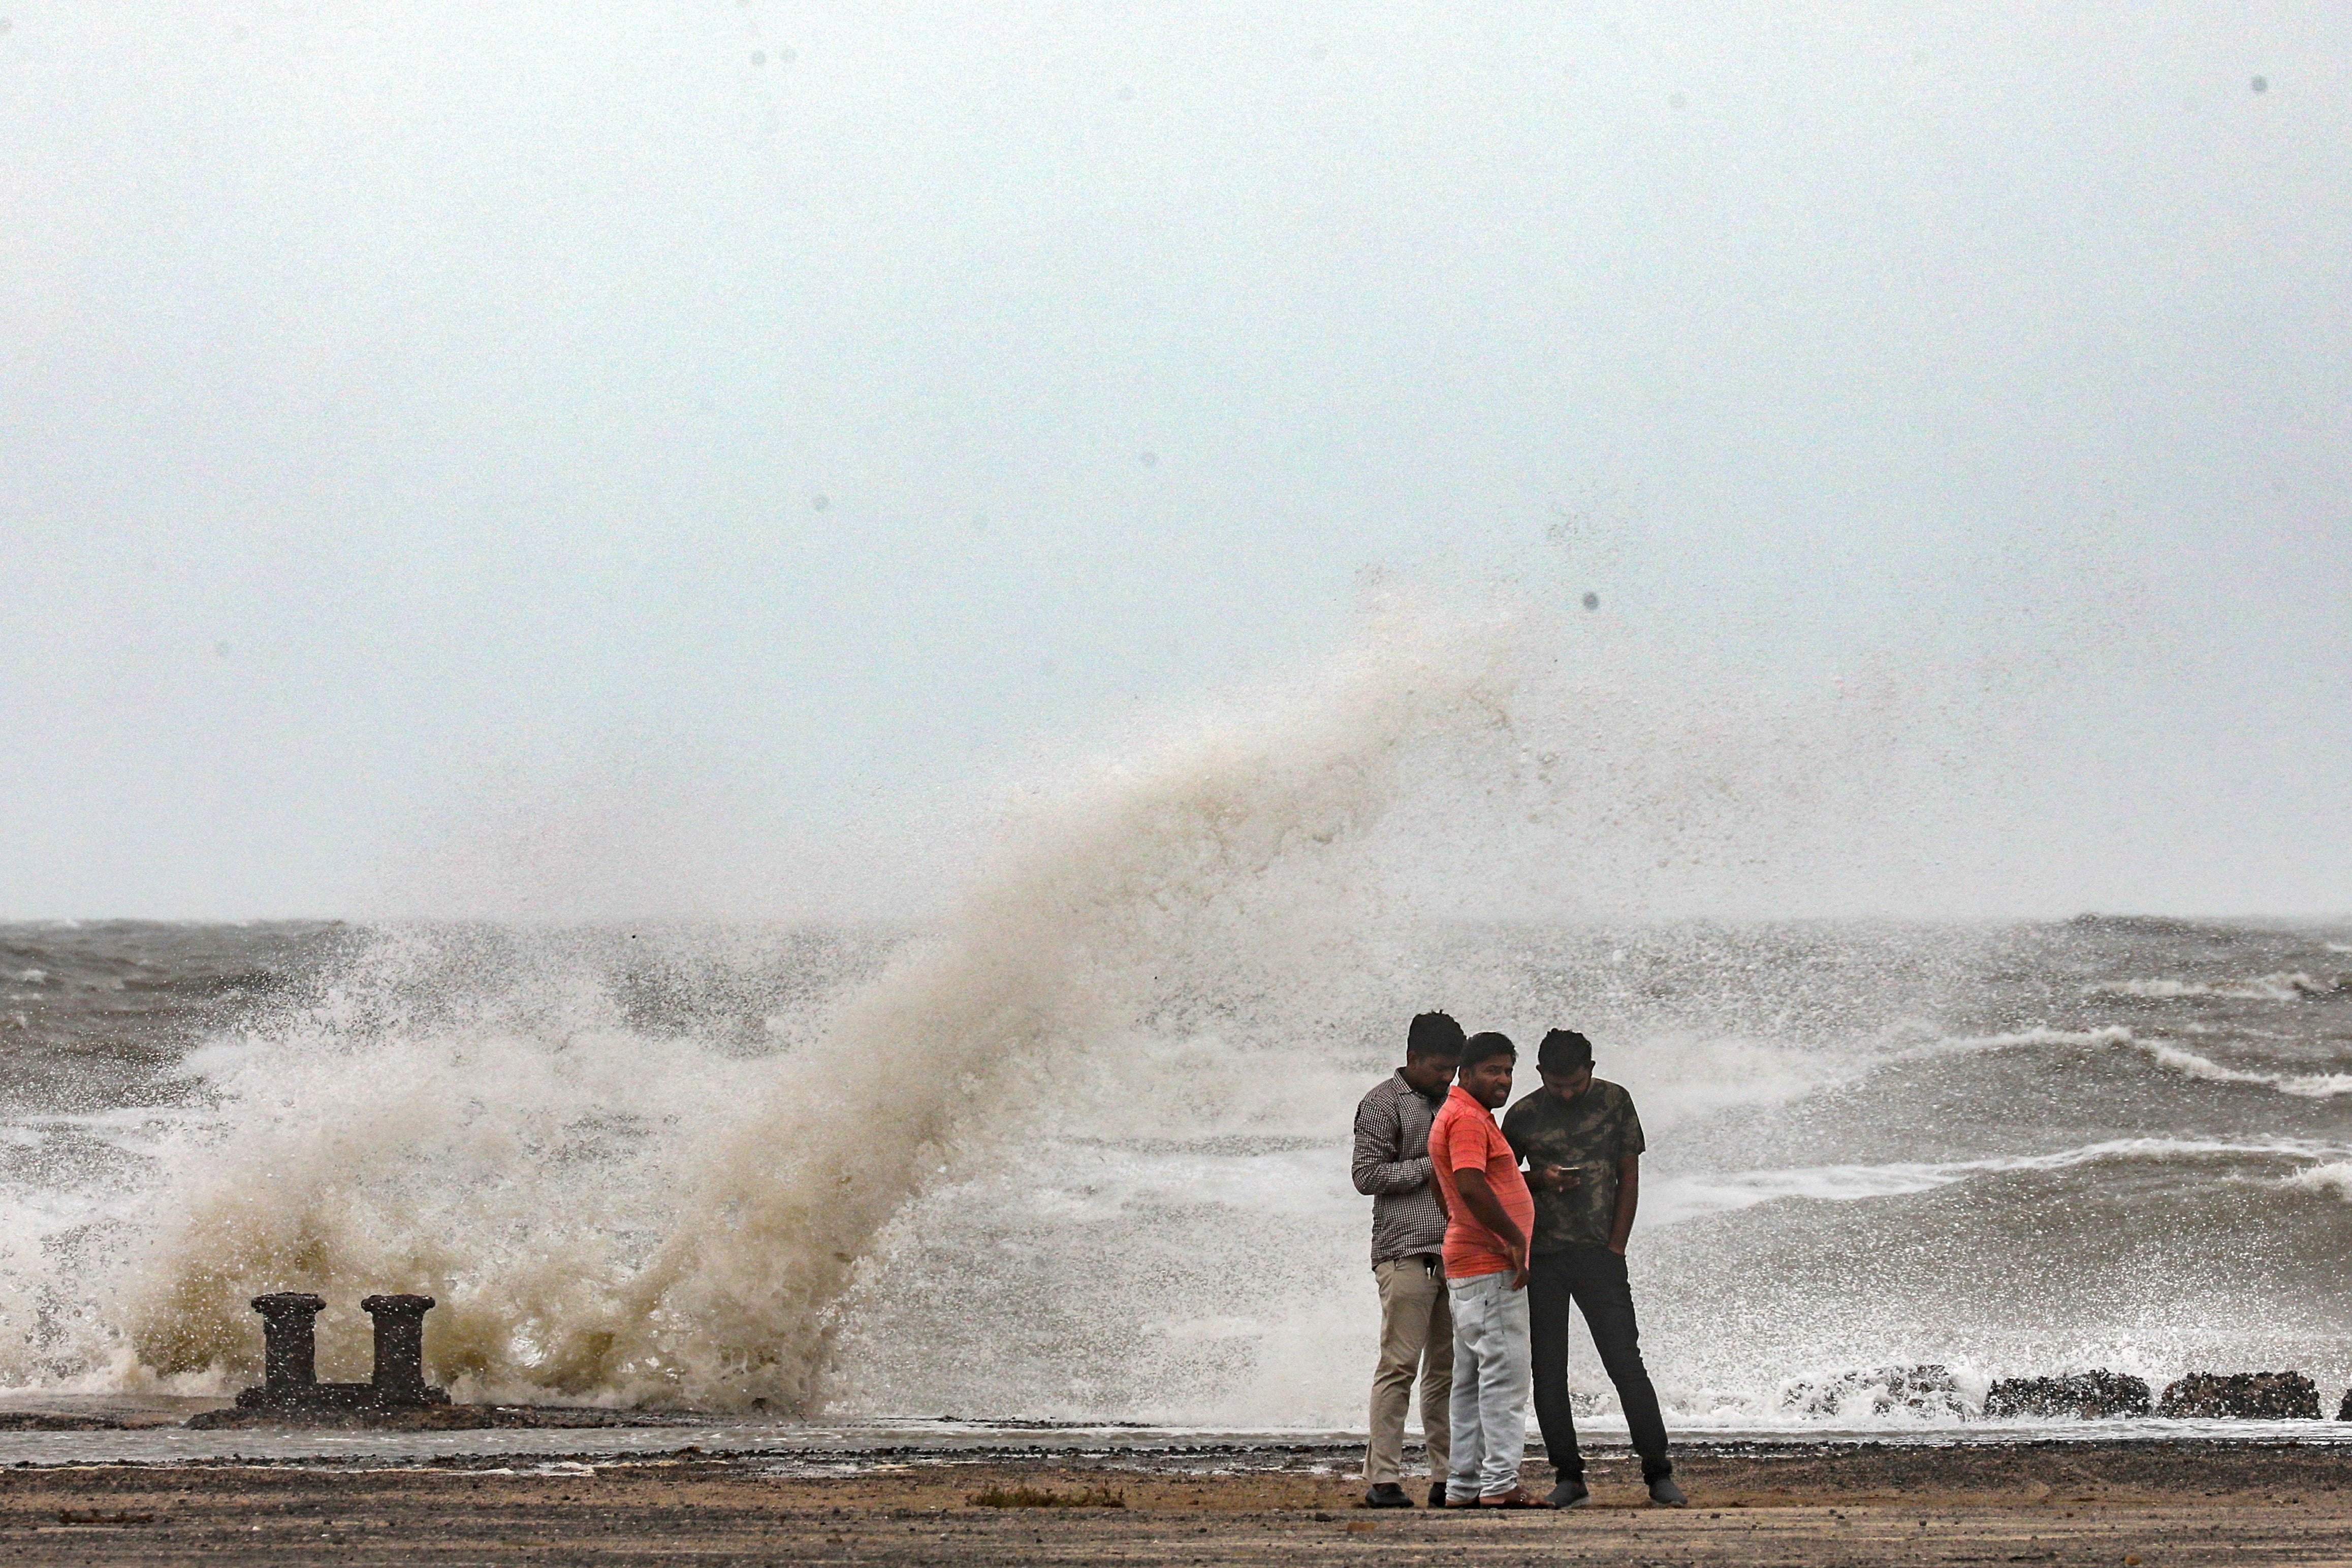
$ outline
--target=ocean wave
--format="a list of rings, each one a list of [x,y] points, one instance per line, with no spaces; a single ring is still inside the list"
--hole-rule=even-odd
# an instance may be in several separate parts
[[[1898,1061],[2040,1047],[2102,1048],[2119,1047],[2137,1051],[2163,1068],[2199,1081],[2256,1086],[2300,1098],[2326,1099],[2352,1092],[2352,1073],[2297,1073],[2234,1068],[2162,1039],[2144,1039],[2125,1026],[2109,1026],[2091,1030],[2069,1030],[2042,1028],[1991,1036],[1950,1038],[1899,1053]]]
[[[2289,1187],[2326,1193],[2352,1203],[2352,1161],[2338,1160],[2326,1162],[2299,1170],[2282,1179],[2279,1185]]]
[[[1988,1036],[1958,1036],[1943,1039],[1900,1052],[1897,1059],[1915,1059],[2044,1046],[2092,1047],[2138,1044],[2134,1031],[2125,1026],[2108,1026],[2091,1030],[2067,1030],[2042,1027]]]
[[[2341,981],[2319,979],[2304,971],[2282,971],[2249,979],[2216,982],[2189,981],[2168,978],[2135,979],[2097,983],[2084,988],[2086,995],[2123,996],[2151,999],[2221,998],[2273,1001],[2296,1001],[2335,994],[2346,988]]]
[[[1667,1225],[1715,1213],[1737,1211],[1783,1199],[1842,1202],[1914,1195],[1986,1176],[2031,1171],[2046,1172],[2114,1161],[2198,1161],[2220,1158],[2294,1158],[2326,1162],[2352,1160],[2352,1146],[2289,1137],[2236,1141],[2157,1137],[2113,1139],[2042,1155],[1989,1157],[1964,1161],[1830,1165],[1670,1178],[1644,1184],[1644,1220]],[[2346,1164],[2344,1179],[2352,1183],[2352,1164]]]
[[[2191,1078],[2211,1082],[2258,1085],[2300,1098],[2326,1099],[2352,1092],[2352,1073],[2299,1074],[2252,1071],[2229,1067],[2195,1052],[2162,1042],[2133,1040],[2131,1044],[2162,1065]]]

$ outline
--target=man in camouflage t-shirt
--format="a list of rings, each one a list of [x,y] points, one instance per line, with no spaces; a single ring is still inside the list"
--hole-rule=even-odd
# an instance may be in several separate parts
[[[1574,1507],[1589,1499],[1565,1377],[1571,1301],[1581,1310],[1604,1368],[1614,1384],[1654,1502],[1679,1506],[1685,1500],[1673,1477],[1659,1404],[1642,1358],[1624,1254],[1638,1203],[1639,1156],[1646,1145],[1631,1095],[1620,1085],[1593,1078],[1591,1043],[1580,1033],[1557,1029],[1545,1036],[1537,1059],[1542,1086],[1513,1105],[1502,1122],[1503,1134],[1526,1167],[1536,1207],[1528,1291],[1533,1392],[1539,1427],[1559,1482],[1549,1500],[1557,1507]]]

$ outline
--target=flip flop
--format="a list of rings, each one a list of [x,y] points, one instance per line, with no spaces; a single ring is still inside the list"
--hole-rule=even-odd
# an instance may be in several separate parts
[[[1551,1510],[1556,1506],[1547,1500],[1534,1496],[1522,1488],[1510,1493],[1493,1498],[1482,1497],[1476,1506],[1487,1509],[1521,1509]]]

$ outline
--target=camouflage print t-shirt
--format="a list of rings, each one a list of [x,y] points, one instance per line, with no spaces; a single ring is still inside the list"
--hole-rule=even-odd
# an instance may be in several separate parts
[[[1564,1192],[1535,1188],[1536,1226],[1531,1250],[1538,1255],[1583,1245],[1609,1245],[1618,1199],[1620,1159],[1644,1150],[1644,1136],[1631,1095],[1620,1085],[1595,1078],[1584,1093],[1567,1104],[1541,1088],[1511,1105],[1501,1124],[1504,1136],[1529,1169],[1557,1164],[1580,1173],[1582,1182]]]

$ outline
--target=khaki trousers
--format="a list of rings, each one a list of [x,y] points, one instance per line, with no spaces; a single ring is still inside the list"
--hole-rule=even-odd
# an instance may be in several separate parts
[[[1370,1398],[1370,1441],[1363,1477],[1370,1484],[1401,1484],[1402,1442],[1410,1396],[1418,1374],[1423,1424],[1432,1478],[1445,1478],[1450,1450],[1454,1334],[1445,1281],[1417,1259],[1381,1262],[1374,1269],[1381,1309],[1381,1351]]]

